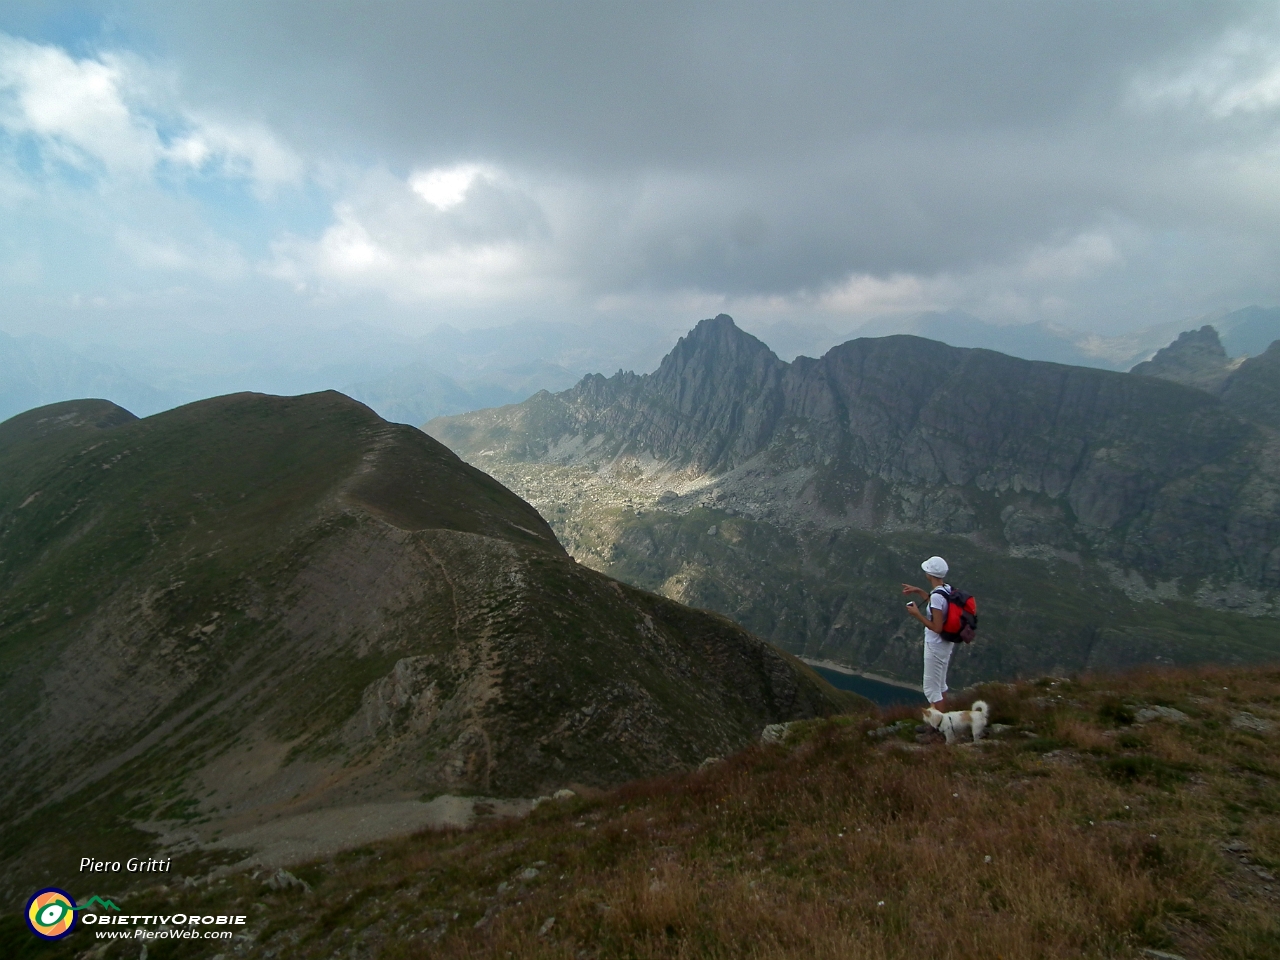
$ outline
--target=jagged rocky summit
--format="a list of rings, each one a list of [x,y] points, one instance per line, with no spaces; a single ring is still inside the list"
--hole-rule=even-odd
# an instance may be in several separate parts
[[[1280,576],[1280,484],[1277,436],[1202,390],[1156,378],[1014,358],[990,350],[957,348],[911,335],[858,339],[788,364],[724,315],[699,323],[649,375],[590,376],[560,395],[538,394],[522,404],[434,420],[425,428],[467,458],[509,481],[543,511],[583,561],[701,606],[723,610],[789,650],[912,679],[919,644],[893,593],[895,579],[919,578],[918,558],[942,551],[988,601],[984,644],[959,675],[1110,666],[1202,656],[1275,656],[1274,622],[1199,619],[1206,609],[1272,614]],[[1132,601],[1161,599],[1157,623],[1133,612]],[[573,497],[590,488],[596,501]],[[1202,629],[1209,643],[1189,639]]]
[[[1274,342],[1258,356],[1229,358],[1214,326],[1206,325],[1197,330],[1184,332],[1171,344],[1158,351],[1152,359],[1136,365],[1131,372],[1140,375],[1160,378],[1200,389],[1219,397],[1232,412],[1245,419],[1274,428],[1280,428],[1280,341]]]
[[[1215,577],[1271,590],[1280,585],[1280,518],[1273,510],[1280,487],[1267,462],[1276,443],[1203,392],[1165,382],[1094,369],[1023,360],[986,350],[955,348],[917,337],[897,336],[849,341],[816,360],[802,357],[788,365],[722,314],[682,339],[653,375],[592,376],[560,395],[541,394],[522,405],[432,421],[431,431],[459,451],[489,450],[555,462],[615,462],[623,459],[720,478],[727,488],[748,475],[763,493],[782,487],[771,508],[825,526],[877,530],[912,526],[923,532],[972,534],[1002,545],[1041,545],[1091,552],[1160,579]]]
[[[801,664],[729,621],[616,582],[571,560],[534,508],[415,428],[385,423],[364,406],[333,392],[293,398],[245,394],[204,401],[141,420],[105,401],[77,401],[34,410],[0,424],[0,755],[0,817],[7,871],[49,860],[80,831],[145,853],[152,839],[133,824],[178,822],[209,833],[321,807],[423,798],[446,792],[531,797],[570,784],[601,786],[697,764],[741,747],[769,723],[836,712],[851,703]]]

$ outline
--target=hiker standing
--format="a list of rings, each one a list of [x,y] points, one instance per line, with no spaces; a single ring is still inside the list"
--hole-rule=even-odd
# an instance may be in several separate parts
[[[935,709],[945,712],[944,701],[947,688],[946,675],[954,644],[943,638],[941,634],[947,616],[948,600],[951,590],[945,580],[949,565],[940,556],[934,556],[920,564],[931,586],[928,591],[910,584],[902,583],[902,595],[918,594],[928,599],[928,616],[921,612],[914,601],[907,603],[907,612],[925,626],[924,650],[923,693]]]

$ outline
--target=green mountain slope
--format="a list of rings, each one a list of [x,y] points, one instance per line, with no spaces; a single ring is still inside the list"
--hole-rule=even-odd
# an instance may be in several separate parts
[[[144,855],[160,841],[137,825],[162,833],[182,826],[193,843],[277,816],[346,804],[417,799],[445,792],[528,797],[572,782],[600,786],[696,763],[740,746],[771,721],[830,713],[849,703],[805,668],[729,622],[609,580],[569,559],[536,510],[414,428],[390,424],[339,393],[290,398],[243,394],[205,401],[142,420],[102,400],[42,407],[0,425],[0,868],[8,877],[30,877],[74,854],[76,833],[93,837],[94,854]]]

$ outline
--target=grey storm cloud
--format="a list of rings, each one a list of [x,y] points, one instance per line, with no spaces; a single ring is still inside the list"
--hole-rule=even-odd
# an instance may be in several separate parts
[[[619,3],[581,2],[331,3],[303,0],[290,3],[151,4],[147,23],[180,53],[209,94],[225,96],[239,108],[251,103],[296,142],[318,137],[317,148],[345,137],[406,161],[474,154],[589,168],[631,169],[637,165],[722,170],[838,150],[877,137],[910,134],[955,137],[1079,124],[1111,111],[1117,92],[1136,69],[1190,51],[1258,7],[1225,3],[917,3]]]
[[[260,124],[315,163],[367,171],[335,206],[341,230],[309,253],[306,237],[289,240],[296,260],[279,272],[301,277],[306,255],[336,263],[358,245],[383,243],[410,268],[454,241],[523,244],[531,251],[518,270],[540,271],[586,298],[639,292],[692,291],[728,298],[815,298],[859,277],[908,277],[938,286],[933,298],[976,309],[998,287],[1066,311],[1062,316],[1196,310],[1280,296],[1274,272],[1262,266],[1279,256],[1280,5],[1271,3],[1131,2],[600,3],[594,2],[166,2],[102,4],[101,50],[123,46],[172,69],[186,99],[208,112]],[[413,171],[461,164],[489,170],[457,209],[405,210]],[[21,30],[21,17],[11,12],[0,28]]]
[[[768,294],[820,288],[854,272],[881,274],[971,270],[1071,236],[1111,216],[1174,231],[1219,230],[1231,214],[1196,185],[1198,154],[1236,136],[1248,146],[1269,134],[1266,125],[1229,124],[1132,108],[1132,85],[1143,76],[1176,71],[1234,28],[1276,28],[1274,3],[1034,3],[1018,2],[724,4],[720,3],[316,3],[152,4],[145,22],[180,59],[199,96],[252,111],[289,139],[314,151],[365,152],[402,165],[475,159],[510,165],[592,189],[564,235],[589,288],[643,285]],[[1275,224],[1225,224],[1273,246]]]

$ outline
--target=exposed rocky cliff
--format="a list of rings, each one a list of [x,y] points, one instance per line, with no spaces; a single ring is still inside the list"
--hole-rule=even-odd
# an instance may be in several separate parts
[[[429,430],[465,455],[487,451],[521,459],[615,464],[624,459],[721,479],[742,500],[753,495],[734,481],[747,473],[758,490],[786,485],[791,496],[775,498],[773,509],[823,526],[971,534],[999,546],[1043,545],[1091,553],[1159,579],[1215,579],[1270,590],[1280,586],[1280,483],[1269,465],[1278,448],[1272,439],[1202,392],[1161,381],[1087,368],[1020,360],[990,351],[954,348],[916,337],[861,338],[834,348],[818,361],[803,357],[788,365],[723,315],[699,324],[649,376],[588,377],[569,392],[535,397],[523,405],[433,421]]]
[[[789,649],[909,677],[915,674],[913,631],[888,595],[896,578],[919,578],[916,556],[946,551],[969,558],[964,581],[990,598],[987,637],[1005,635],[975,656],[974,669],[1005,672],[1186,658],[1176,627],[1154,640],[1155,622],[1121,612],[1136,599],[1159,597],[1202,607],[1267,613],[1280,582],[1280,445],[1271,431],[1244,420],[1204,391],[1154,378],[1026,360],[904,336],[849,341],[820,358],[783,362],[723,315],[700,323],[650,375],[592,376],[559,395],[540,394],[523,404],[436,420],[426,428],[468,459],[505,478],[541,509],[581,559],[686,600],[729,612]],[[1073,583],[1064,614],[1050,613],[1036,581]],[[1275,624],[1257,627],[1272,647]]]
[[[67,854],[75,832],[91,824],[96,856],[115,848],[144,853],[148,844],[133,823],[184,823],[211,832],[277,815],[348,803],[421,798],[444,792],[527,797],[568,784],[603,785],[691,765],[741,747],[767,723],[833,712],[849,702],[793,659],[726,620],[616,582],[572,561],[535,509],[416,429],[387,423],[347,397],[332,393],[293,398],[240,395],[205,401],[142,420],[104,401],[71,402],[29,412],[0,425],[0,820],[8,869]]]

